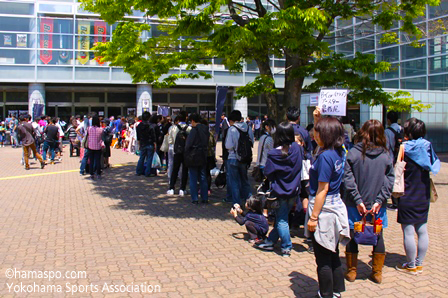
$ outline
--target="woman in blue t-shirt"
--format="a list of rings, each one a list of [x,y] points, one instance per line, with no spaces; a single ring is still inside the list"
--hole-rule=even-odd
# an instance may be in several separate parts
[[[343,147],[344,141],[344,130],[342,124],[334,117],[320,118],[320,111],[317,107],[314,113],[315,119],[315,130],[314,137],[320,149],[310,170],[310,196],[306,219],[307,227],[305,235],[312,238],[317,267],[320,297],[340,297],[340,293],[345,291],[344,277],[338,249],[339,242],[346,246],[350,239],[350,235],[346,207],[340,196],[340,187],[344,171],[345,151]]]

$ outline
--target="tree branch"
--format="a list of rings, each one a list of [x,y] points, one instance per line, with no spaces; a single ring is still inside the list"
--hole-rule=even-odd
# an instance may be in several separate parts
[[[278,6],[270,0],[267,0],[269,4],[270,3],[273,7],[274,5],[274,9],[275,7],[279,12],[281,10],[279,6]]]
[[[256,5],[257,9],[257,10],[259,17],[263,17],[265,16],[267,12],[266,9],[261,2],[261,0],[255,0]]]
[[[235,9],[234,3],[232,0],[228,0],[227,2],[231,18],[232,18],[232,20],[240,26],[243,27],[250,22],[248,21],[250,20],[246,20],[242,18],[242,17],[238,15]]]

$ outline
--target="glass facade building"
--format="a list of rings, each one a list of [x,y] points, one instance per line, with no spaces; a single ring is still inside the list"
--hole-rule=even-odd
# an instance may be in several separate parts
[[[198,70],[206,71],[214,77],[210,80],[180,80],[176,88],[164,89],[152,89],[150,85],[132,84],[131,77],[118,67],[112,67],[107,63],[99,63],[91,50],[95,43],[111,40],[116,24],[110,25],[101,20],[99,16],[83,10],[78,2],[71,0],[38,0],[32,1],[22,0],[0,1],[0,118],[5,118],[10,111],[32,111],[32,104],[40,102],[44,104],[46,113],[64,118],[93,111],[109,116],[124,115],[134,110],[141,111],[141,98],[149,99],[150,109],[155,110],[157,105],[165,105],[190,111],[215,110],[215,90],[217,85],[230,86],[226,108],[227,112],[236,107],[245,115],[252,116],[268,113],[266,106],[260,97],[237,100],[233,99],[234,89],[253,80],[258,73],[256,64],[252,62],[245,63],[242,74],[230,74],[222,63],[222,59],[214,59],[211,65],[198,66]],[[382,29],[367,20],[355,18],[348,20],[337,19],[328,40],[332,50],[352,58],[357,51],[374,54],[378,61],[390,61],[393,65],[391,72],[374,74],[386,89],[408,89],[414,97],[434,106],[425,113],[405,113],[406,116],[417,116],[426,122],[435,135],[438,148],[448,152],[448,94],[448,33],[445,26],[448,26],[448,0],[442,0],[439,7],[427,7],[425,16],[415,21],[425,34],[422,47],[415,48],[410,45],[412,38],[398,30],[398,22],[393,29],[401,40],[399,44],[381,44]],[[351,107],[349,114],[360,123],[372,117],[383,119],[382,107],[361,106]],[[284,59],[272,56],[271,63],[277,86],[281,88],[284,82],[283,72],[285,64]],[[142,12],[136,11],[129,18],[139,22],[151,22],[151,31],[143,38],[164,34],[157,28],[157,19],[146,20]],[[308,95],[304,94],[302,106],[302,123],[307,124],[311,108],[306,105]],[[447,138],[436,139],[442,129]],[[179,68],[170,71],[177,74],[186,71]]]

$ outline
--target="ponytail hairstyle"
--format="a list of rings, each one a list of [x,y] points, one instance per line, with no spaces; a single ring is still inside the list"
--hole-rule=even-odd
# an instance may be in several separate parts
[[[282,147],[281,151],[283,156],[288,156],[289,148],[291,144],[295,141],[294,132],[293,126],[288,122],[282,122],[277,126],[276,131],[273,137],[274,141],[274,146],[275,148],[280,146]]]
[[[356,143],[362,142],[362,154],[364,160],[366,151],[370,149],[377,148],[383,148],[387,153],[387,146],[384,128],[380,121],[373,119],[366,121],[362,127],[357,134],[354,141]]]
[[[314,129],[319,135],[320,140],[323,142],[323,150],[336,150],[338,154],[342,157],[343,153],[343,149],[342,147],[344,143],[344,130],[343,126],[340,121],[336,118],[332,117],[326,117],[321,119],[315,124]]]

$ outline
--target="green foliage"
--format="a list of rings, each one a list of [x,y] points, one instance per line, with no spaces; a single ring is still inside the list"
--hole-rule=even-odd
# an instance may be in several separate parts
[[[418,41],[424,34],[413,22],[418,17],[424,15],[426,5],[437,6],[440,0],[373,1],[369,0],[347,1],[324,1],[320,0],[278,1],[273,0],[238,3],[232,0],[207,1],[203,0],[81,0],[84,9],[97,13],[108,23],[120,22],[110,42],[98,44],[95,48],[96,54],[113,66],[121,66],[131,75],[134,82],[147,82],[157,87],[171,87],[180,79],[211,78],[210,74],[196,71],[198,66],[210,64],[214,58],[221,57],[227,69],[232,73],[241,72],[245,61],[256,61],[260,74],[253,82],[237,89],[238,96],[252,97],[258,94],[277,94],[269,59],[273,56],[286,58],[285,74],[285,93],[290,85],[301,85],[288,95],[292,99],[300,99],[303,78],[312,76],[315,81],[305,88],[315,91],[325,87],[350,88],[349,103],[386,104],[394,109],[414,108],[423,109],[427,107],[403,94],[391,94],[383,90],[380,83],[368,75],[390,71],[392,66],[386,62],[375,62],[374,56],[357,53],[351,60],[332,53],[326,39],[336,18],[349,19],[356,17],[368,19],[383,31],[381,42],[398,43],[396,24],[401,24],[400,31],[414,37],[414,46],[422,46]],[[158,28],[162,33],[147,39],[142,37],[154,29],[147,23],[137,23],[125,16],[131,15],[134,10],[144,11],[147,17],[156,17],[159,21]],[[280,102],[270,100],[268,109],[279,109]]]

